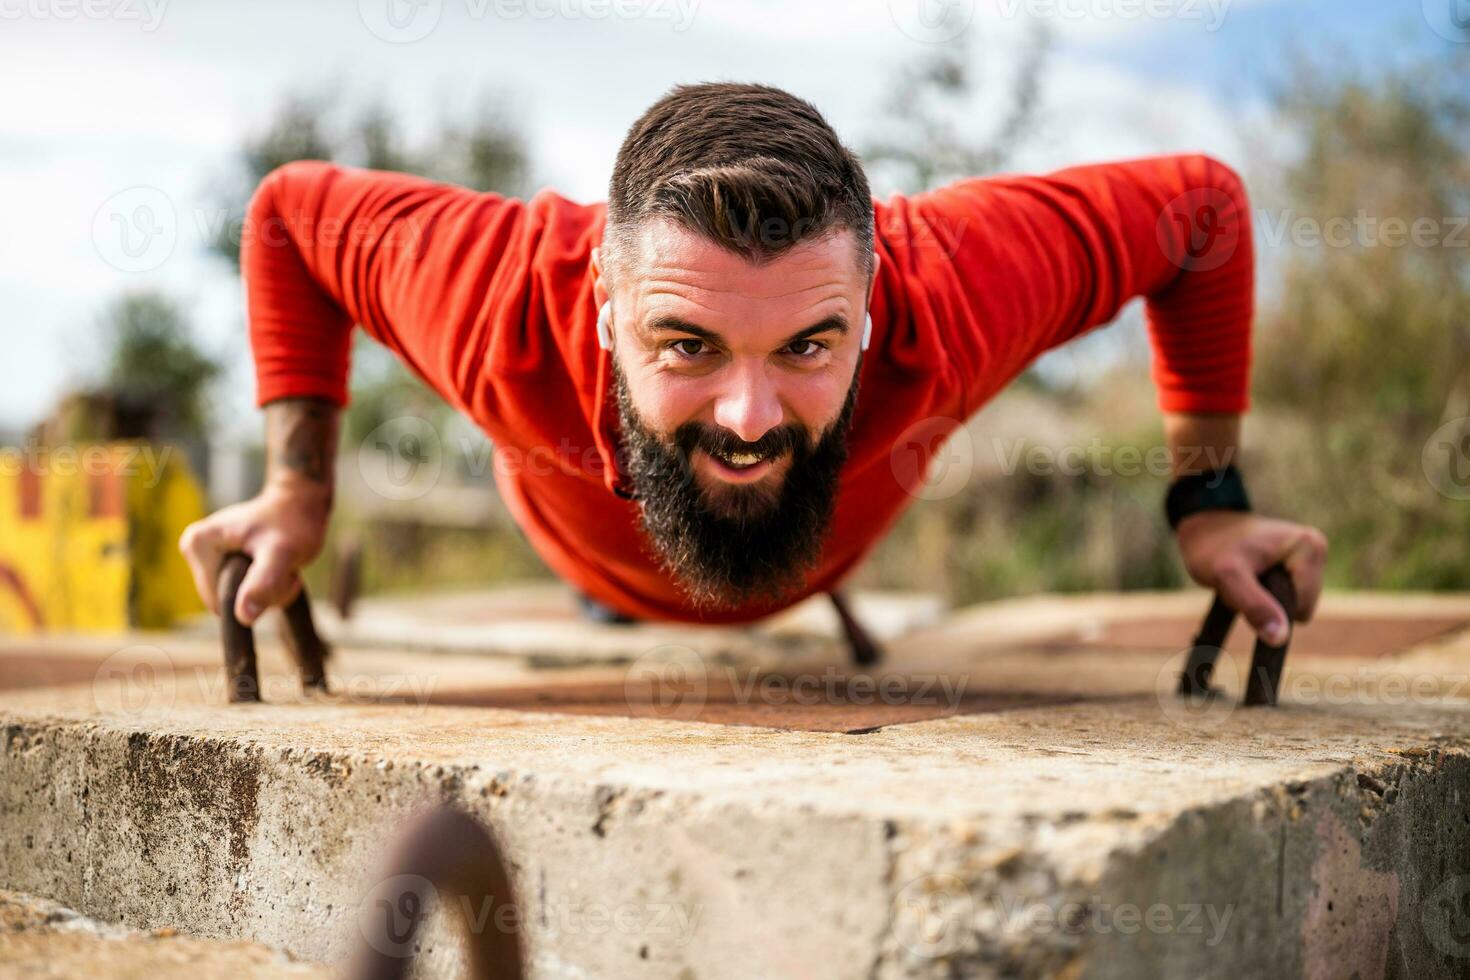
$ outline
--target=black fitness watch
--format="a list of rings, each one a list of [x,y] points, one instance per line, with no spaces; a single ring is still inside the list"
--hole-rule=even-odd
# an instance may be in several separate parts
[[[1221,510],[1248,512],[1252,510],[1241,473],[1233,463],[1221,469],[1213,469],[1180,477],[1170,485],[1165,501],[1165,511],[1171,529],[1176,530],[1184,518],[1200,511]]]

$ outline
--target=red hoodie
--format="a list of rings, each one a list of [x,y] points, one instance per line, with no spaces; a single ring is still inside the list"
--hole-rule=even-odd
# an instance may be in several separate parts
[[[524,201],[392,173],[298,161],[265,178],[250,205],[241,248],[260,404],[299,395],[346,403],[351,328],[358,323],[489,435],[496,447],[496,483],[537,553],[565,580],[607,605],[638,617],[731,622],[755,619],[785,606],[768,602],[716,613],[697,613],[649,552],[615,464],[618,419],[610,388],[610,355],[596,344],[590,249],[601,241],[606,205],[575,203],[548,189]],[[1160,407],[1169,412],[1238,413],[1247,407],[1254,266],[1246,198],[1237,174],[1208,156],[1176,156],[1069,169],[1051,175],[964,179],[930,192],[874,202],[879,270],[871,311],[874,323],[829,540],[803,595],[831,589],[861,561],[922,487],[928,460],[951,432],[1043,352],[1112,319],[1131,297],[1145,296]]]

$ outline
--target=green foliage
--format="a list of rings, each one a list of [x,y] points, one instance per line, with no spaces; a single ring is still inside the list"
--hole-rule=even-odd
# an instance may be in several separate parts
[[[123,294],[108,307],[101,320],[105,358],[105,381],[112,390],[131,399],[150,402],[163,409],[180,436],[202,436],[208,421],[207,387],[219,376],[223,366],[193,343],[187,319],[177,305],[165,295],[151,290]]]

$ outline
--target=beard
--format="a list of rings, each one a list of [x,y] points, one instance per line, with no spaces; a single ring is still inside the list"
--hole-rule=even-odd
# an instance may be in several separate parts
[[[721,427],[690,421],[665,438],[645,424],[633,405],[625,378],[614,360],[614,381],[621,428],[622,463],[640,507],[642,528],[654,556],[680,586],[696,609],[731,609],[759,599],[774,602],[800,589],[820,557],[835,505],[840,472],[847,459],[861,360],[837,419],[815,440],[806,427],[792,423],[771,429],[755,442],[746,442]],[[788,453],[791,461],[779,486],[728,484],[713,492],[700,488],[691,464],[696,448],[721,458],[742,452],[777,461]]]

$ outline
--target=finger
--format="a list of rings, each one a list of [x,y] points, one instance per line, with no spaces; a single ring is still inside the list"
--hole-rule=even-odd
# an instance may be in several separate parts
[[[282,545],[266,544],[257,548],[252,556],[252,563],[241,584],[236,598],[235,615],[242,625],[252,625],[267,608],[280,604],[291,595],[295,574],[290,551]]]
[[[211,529],[201,521],[190,524],[179,538],[179,549],[188,566],[198,594],[211,613],[219,614],[217,587],[218,575],[224,552],[218,532]]]
[[[1307,528],[1305,533],[1295,542],[1283,562],[1291,577],[1296,593],[1297,600],[1296,617],[1301,622],[1310,622],[1322,592],[1325,563],[1327,552],[1327,538],[1315,528]]]
[[[1228,605],[1242,615],[1265,642],[1278,647],[1286,643],[1290,634],[1289,622],[1285,610],[1261,584],[1252,569],[1244,564],[1232,563],[1221,570],[1217,578],[1217,589]]]

